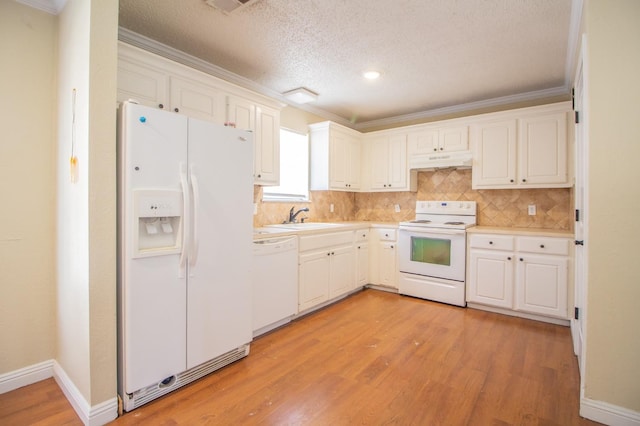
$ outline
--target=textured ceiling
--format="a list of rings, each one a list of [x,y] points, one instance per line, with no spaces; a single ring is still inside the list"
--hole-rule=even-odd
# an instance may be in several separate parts
[[[355,124],[364,123],[495,99],[518,99],[513,95],[568,93],[567,62],[573,0],[256,0],[228,14],[208,6],[204,0],[120,0],[120,26],[223,68],[278,93],[302,86],[320,94],[312,109],[322,110]],[[379,70],[383,75],[375,82],[364,81],[362,72],[371,68]]]

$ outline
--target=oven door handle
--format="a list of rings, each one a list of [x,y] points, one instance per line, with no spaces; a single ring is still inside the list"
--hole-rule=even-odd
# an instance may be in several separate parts
[[[398,230],[422,234],[431,234],[454,235],[465,235],[465,230],[460,229],[456,230],[448,229],[436,228],[414,227],[404,226]]]

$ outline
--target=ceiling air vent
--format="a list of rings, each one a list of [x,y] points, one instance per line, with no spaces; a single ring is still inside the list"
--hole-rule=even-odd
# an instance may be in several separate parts
[[[223,11],[224,12],[229,13],[247,4],[256,2],[258,0],[204,0],[210,6]]]

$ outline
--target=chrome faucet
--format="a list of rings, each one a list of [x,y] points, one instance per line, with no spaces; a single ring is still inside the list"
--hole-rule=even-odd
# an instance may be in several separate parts
[[[290,209],[288,221],[283,222],[286,223],[296,223],[296,217],[302,212],[308,212],[310,208],[306,207],[302,208],[298,210],[298,211],[294,213],[295,206]]]

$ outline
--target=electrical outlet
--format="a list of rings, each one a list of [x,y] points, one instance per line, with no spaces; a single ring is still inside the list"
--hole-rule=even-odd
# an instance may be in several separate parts
[[[330,205],[330,212],[333,213],[334,211],[334,205],[332,202]]]
[[[395,204],[394,207],[396,213],[399,213],[400,211],[400,206],[399,204]]]
[[[528,215],[534,216],[535,214],[536,216],[536,205],[528,205]]]

